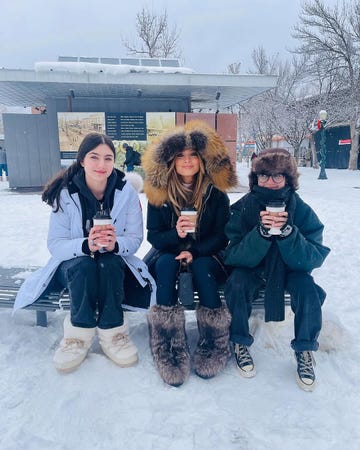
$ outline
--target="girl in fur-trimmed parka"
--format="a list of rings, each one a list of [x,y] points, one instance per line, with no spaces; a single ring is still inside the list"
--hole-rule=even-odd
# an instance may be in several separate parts
[[[184,308],[177,303],[176,281],[181,262],[185,260],[190,265],[193,275],[194,288],[199,292],[199,305],[196,311],[199,334],[199,340],[193,358],[193,367],[196,374],[203,378],[211,378],[223,369],[230,355],[229,342],[230,314],[219,298],[218,291],[218,283],[224,281],[226,275],[221,255],[227,243],[224,228],[229,216],[229,200],[224,191],[236,185],[236,177],[225,146],[215,131],[202,122],[196,121],[176,128],[162,136],[146,150],[142,160],[142,165],[146,173],[144,189],[149,201],[147,218],[148,240],[157,251],[149,269],[157,281],[157,304],[151,308],[148,316],[151,350],[160,375],[166,383],[175,386],[181,385],[190,373],[190,356],[186,338]],[[198,213],[195,233],[190,232],[193,223],[179,213],[183,207],[194,207]]]

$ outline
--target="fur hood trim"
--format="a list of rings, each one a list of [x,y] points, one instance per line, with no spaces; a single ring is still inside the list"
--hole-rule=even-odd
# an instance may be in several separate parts
[[[257,157],[252,160],[252,169],[249,175],[249,185],[251,190],[253,186],[258,184],[257,177],[258,174],[263,174],[270,175],[278,173],[283,173],[286,177],[286,182],[293,190],[297,190],[299,186],[298,180],[299,176],[299,173],[297,169],[297,164],[295,159],[286,149],[278,148],[273,148],[269,149],[266,149],[259,153]]]
[[[203,159],[207,175],[214,186],[224,192],[237,185],[237,177],[229,157],[228,150],[218,134],[210,127],[202,121],[190,121],[186,125],[175,127],[170,131],[162,135],[155,141],[147,147],[142,158],[142,166],[145,172],[144,190],[151,204],[159,206],[166,202],[167,198],[168,172],[168,168],[175,155],[187,148],[191,148],[197,151]]]

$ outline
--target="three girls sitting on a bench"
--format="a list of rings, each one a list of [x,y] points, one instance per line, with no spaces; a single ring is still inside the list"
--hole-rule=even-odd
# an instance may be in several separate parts
[[[201,378],[211,378],[224,368],[230,355],[230,341],[234,344],[235,358],[240,373],[246,378],[255,375],[255,367],[248,350],[253,340],[249,333],[248,321],[251,311],[251,302],[259,288],[265,283],[265,320],[283,320],[283,293],[285,286],[292,296],[291,308],[294,312],[295,337],[291,344],[295,352],[298,366],[297,379],[302,389],[311,390],[315,382],[311,352],[318,349],[317,339],[321,328],[321,306],[325,297],[324,291],[313,282],[310,272],[321,265],[330,250],[322,244],[323,226],[313,211],[295,192],[298,187],[298,174],[295,159],[285,150],[273,149],[260,153],[252,165],[250,176],[250,192],[232,206],[229,219],[229,201],[225,191],[238,184],[226,147],[214,130],[201,122],[191,122],[165,134],[147,148],[143,157],[143,166],[146,176],[144,189],[149,201],[147,225],[149,241],[161,254],[150,269],[157,281],[157,304],[151,308],[148,316],[151,350],[160,375],[166,383],[179,387],[190,373],[190,356],[186,337],[184,309],[176,304],[175,283],[181,259],[191,263],[195,287],[199,294],[199,306],[196,312],[199,332],[199,339],[193,357],[193,369]],[[137,363],[137,351],[129,336],[128,326],[124,321],[122,306],[131,287],[145,278],[152,279],[143,263],[134,256],[142,241],[142,214],[137,193],[123,178],[124,174],[114,169],[115,149],[110,139],[96,132],[85,137],[80,146],[76,162],[46,187],[42,198],[52,206],[48,243],[52,257],[47,266],[25,282],[20,290],[17,301],[24,306],[34,301],[54,276],[60,284],[69,287],[72,314],[64,322],[64,336],[54,358],[56,367],[63,371],[75,369],[85,358],[97,330],[103,352],[122,367]],[[225,295],[230,313],[217,295],[217,286],[227,278],[222,259],[224,249],[227,268],[234,268],[226,284]],[[104,227],[92,226],[92,219],[99,209],[110,211],[113,224]],[[184,206],[197,209],[197,223],[195,233],[189,232],[191,223],[179,213]],[[266,211],[267,202],[275,199],[285,202],[285,211],[274,216]],[[271,227],[279,228],[279,235],[268,234]]]

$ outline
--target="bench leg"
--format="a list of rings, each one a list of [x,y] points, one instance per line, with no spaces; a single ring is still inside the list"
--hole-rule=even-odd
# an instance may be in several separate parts
[[[45,311],[36,311],[36,325],[38,326],[47,327],[47,312]]]

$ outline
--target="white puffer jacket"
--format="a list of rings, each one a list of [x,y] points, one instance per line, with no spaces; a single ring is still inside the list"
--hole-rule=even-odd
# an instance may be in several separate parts
[[[62,208],[57,213],[51,212],[48,237],[48,248],[52,256],[46,265],[32,274],[22,285],[19,291],[14,304],[14,311],[33,303],[46,289],[61,262],[80,256],[89,256],[82,252],[82,246],[84,239],[82,224],[82,212],[79,197],[77,193],[71,195],[66,188],[61,193],[60,201]],[[143,287],[147,284],[146,279],[150,281],[152,286],[151,300],[150,304],[155,303],[156,293],[156,285],[143,261],[134,255],[140,246],[143,239],[143,224],[140,200],[137,193],[128,181],[121,190],[117,189],[115,191],[113,207],[111,211],[111,216],[116,230],[117,240],[119,247],[118,255],[122,257],[134,276]]]

